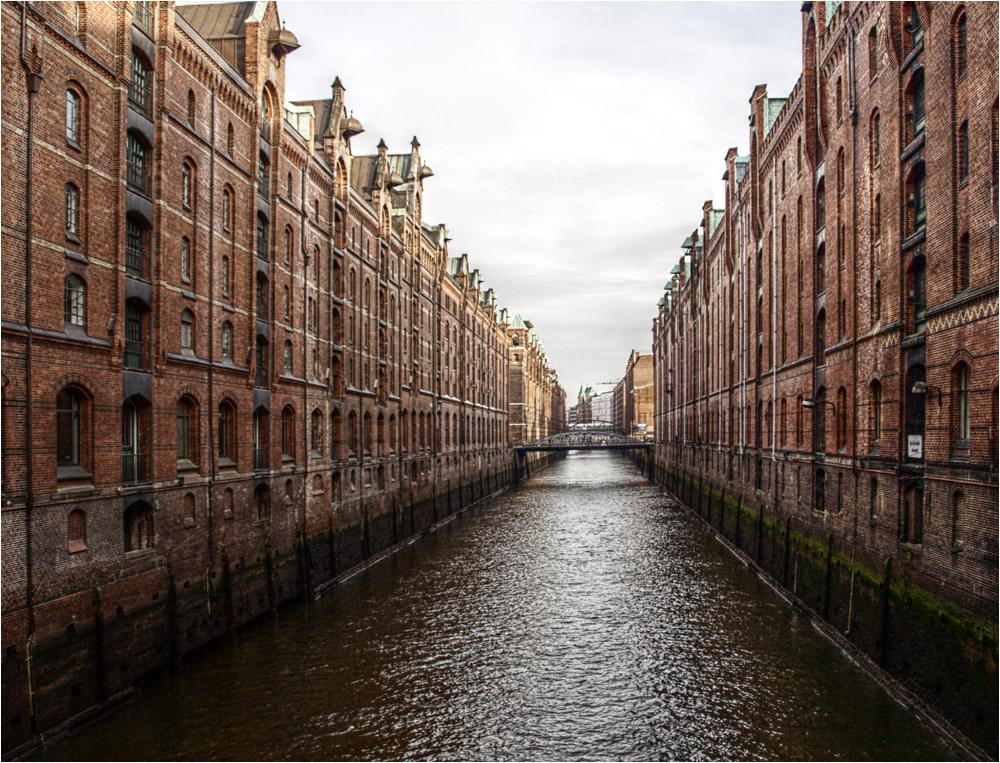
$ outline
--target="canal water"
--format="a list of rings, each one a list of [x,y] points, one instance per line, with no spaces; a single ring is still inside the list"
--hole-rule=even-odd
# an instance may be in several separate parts
[[[953,754],[709,536],[699,523],[625,461],[605,453],[577,453],[340,585],[318,601],[284,610],[276,620],[249,628],[233,646],[213,648],[189,660],[182,675],[150,682],[141,698],[47,752],[49,759],[431,759],[468,760],[635,759],[952,760]]]

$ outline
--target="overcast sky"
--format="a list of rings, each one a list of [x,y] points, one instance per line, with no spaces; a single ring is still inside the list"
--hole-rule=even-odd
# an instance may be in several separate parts
[[[651,321],[683,239],[697,226],[705,199],[721,204],[725,153],[731,145],[746,153],[750,93],[757,83],[766,83],[773,98],[789,94],[801,62],[799,3],[564,2],[552,3],[305,3],[282,0],[278,11],[303,47],[287,58],[286,99],[328,98],[335,74],[345,84],[347,105],[367,131],[351,141],[354,155],[374,153],[378,140],[384,137],[391,153],[405,153],[414,134],[420,139],[422,158],[436,173],[425,182],[424,221],[448,225],[452,257],[466,252],[505,307],[532,321],[572,403],[580,386],[620,379],[631,348],[651,348]]]

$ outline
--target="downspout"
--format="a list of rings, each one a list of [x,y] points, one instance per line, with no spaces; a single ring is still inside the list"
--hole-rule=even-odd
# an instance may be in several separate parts
[[[849,17],[846,27],[847,42],[852,151],[852,272],[854,308],[852,318],[852,394],[854,398],[854,425],[852,429],[852,465],[855,477],[854,482],[854,502],[855,508],[854,529],[852,541],[851,581],[848,616],[846,634],[850,634],[853,617],[853,602],[855,567],[855,555],[857,547],[857,524],[860,482],[857,469],[858,459],[857,393],[858,387],[857,355],[858,341],[858,311],[857,288],[858,283],[857,194],[858,171],[857,162],[857,119],[858,115],[856,73],[856,30]]]
[[[28,104],[26,148],[25,273],[26,302],[25,307],[26,343],[25,355],[26,373],[26,412],[25,433],[26,443],[33,443],[33,415],[34,404],[32,368],[33,362],[33,289],[32,247],[33,233],[33,183],[34,97],[40,90],[42,75],[33,71],[26,54],[27,22],[27,2],[22,2],[20,53],[21,64],[25,72]],[[38,734],[31,669],[31,651],[35,629],[35,619],[33,589],[32,526],[33,496],[33,456],[29,447],[26,461],[25,536],[26,594],[27,625],[26,662],[29,707],[32,735]],[[42,45],[46,38],[42,34]]]
[[[303,452],[305,456],[305,468],[303,474],[301,517],[298,521],[304,550],[306,539],[306,510],[305,505],[309,496],[309,467],[311,452],[309,439],[312,433],[307,434],[306,424],[310,419],[308,412],[308,378],[309,366],[308,343],[309,326],[312,319],[308,304],[308,270],[311,263],[306,242],[307,218],[306,195],[306,177],[308,170],[308,165],[302,168],[300,198],[300,247],[303,265],[302,273],[303,279],[303,305],[306,315],[303,327],[303,403],[301,416],[303,437]],[[275,225],[268,225],[269,236],[273,235]],[[267,188],[270,194],[271,188],[270,181]],[[273,165],[269,162],[268,167],[269,171]],[[318,324],[316,330],[318,337]]]
[[[206,573],[208,596],[208,611],[211,616],[211,605],[210,584],[213,559],[212,524],[212,491],[215,481],[217,469],[213,427],[214,385],[214,295],[214,251],[215,231],[214,222],[216,135],[216,123],[217,97],[216,84],[213,83],[211,94],[211,119],[210,123],[211,141],[210,165],[209,169],[210,189],[209,214],[209,311],[208,351],[209,355],[208,374],[208,404],[207,409],[210,470],[206,509],[208,565]]]
[[[776,462],[776,430],[778,410],[776,385],[777,379],[777,224],[777,190],[776,161],[772,160],[772,197],[771,202],[772,216],[772,235],[771,239],[772,259],[772,354],[772,375],[771,456],[772,462]],[[772,485],[776,486],[776,480],[772,479]]]

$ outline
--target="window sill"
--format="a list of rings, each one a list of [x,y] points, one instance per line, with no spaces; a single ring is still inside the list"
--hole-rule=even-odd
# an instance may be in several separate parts
[[[183,521],[183,526],[186,528],[191,528],[195,527],[195,520],[190,517],[186,517]]]
[[[287,454],[282,454],[282,463],[294,463],[294,460],[295,462],[294,456]]]
[[[67,231],[66,234],[66,239],[72,243],[79,245],[81,244],[81,240],[78,234],[73,232]]]
[[[188,471],[198,471],[198,465],[189,459],[183,458],[177,460],[177,472]]]
[[[227,457],[219,457],[218,462],[218,467],[221,469],[235,469],[237,465],[235,461]]]
[[[78,152],[82,152],[82,148],[80,144],[67,138],[66,144],[72,149]]]
[[[78,481],[86,479],[91,480],[93,475],[81,466],[75,465],[70,466],[57,466],[57,481]]]
[[[73,554],[87,551],[87,546],[85,541],[79,540],[70,540],[68,543],[68,553]]]

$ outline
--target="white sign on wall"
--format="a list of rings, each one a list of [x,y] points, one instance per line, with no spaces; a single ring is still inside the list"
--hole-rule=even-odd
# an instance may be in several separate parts
[[[907,450],[907,457],[917,459],[922,458],[922,443],[923,439],[922,435],[908,435]]]

